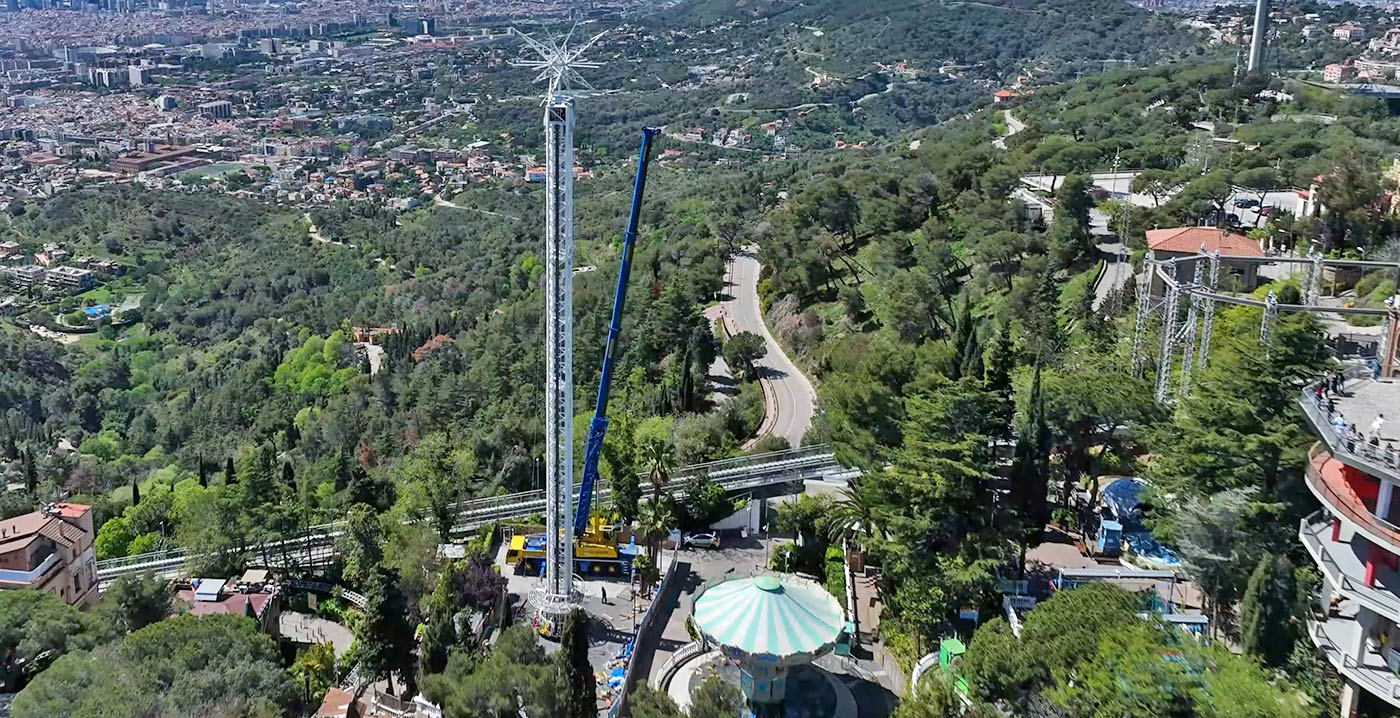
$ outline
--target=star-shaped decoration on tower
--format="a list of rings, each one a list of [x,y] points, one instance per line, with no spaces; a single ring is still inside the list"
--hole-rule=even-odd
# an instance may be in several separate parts
[[[598,41],[605,33],[599,33],[577,48],[569,48],[568,43],[573,34],[573,30],[561,40],[550,37],[543,40],[538,40],[513,27],[512,32],[517,35],[538,55],[540,59],[512,61],[511,65],[541,70],[533,82],[548,81],[546,101],[557,96],[573,96],[575,89],[590,90],[591,86],[576,70],[581,69],[599,68],[600,63],[583,60],[581,55]]]

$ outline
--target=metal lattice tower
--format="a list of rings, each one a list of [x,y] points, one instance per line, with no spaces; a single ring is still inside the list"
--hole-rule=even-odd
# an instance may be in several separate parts
[[[1202,306],[1203,316],[1196,365],[1198,372],[1203,371],[1206,366],[1212,333],[1215,301],[1213,297],[1205,297]],[[1209,292],[1213,293],[1218,285],[1220,254],[1217,250],[1210,254],[1209,267],[1204,288]]]
[[[1268,351],[1268,344],[1270,337],[1272,325],[1276,321],[1279,309],[1277,297],[1274,292],[1270,290],[1265,301],[1265,306],[1261,322],[1259,336],[1259,341],[1264,347],[1267,356]]]
[[[1144,361],[1142,348],[1152,308],[1151,286],[1155,271],[1154,266],[1150,261],[1144,260],[1143,269],[1136,285],[1136,313],[1132,349],[1132,377],[1141,377]]]
[[[573,143],[574,106],[571,87],[589,87],[574,68],[593,68],[599,64],[581,61],[579,56],[602,35],[596,36],[577,49],[567,49],[568,36],[561,42],[537,40],[516,30],[527,46],[539,55],[539,59],[513,63],[519,66],[540,69],[535,81],[549,81],[544,101],[544,122],[546,151],[545,294],[545,344],[546,364],[545,411],[546,439],[546,557],[544,582],[536,599],[538,609],[547,617],[560,617],[578,600],[573,584],[573,398],[572,353],[573,187],[574,148]]]
[[[1165,293],[1162,324],[1161,349],[1159,355],[1159,363],[1157,371],[1155,397],[1160,402],[1166,402],[1169,393],[1173,363],[1173,350],[1178,321],[1179,286],[1175,280],[1175,263],[1167,263],[1164,268],[1166,272]]]
[[[1304,291],[1304,305],[1316,305],[1320,295],[1321,282],[1323,271],[1323,254],[1310,249],[1309,256],[1311,262],[1306,271]]]
[[[1192,291],[1191,296],[1191,303],[1188,311],[1182,348],[1182,362],[1180,382],[1177,388],[1177,399],[1185,399],[1189,392],[1193,369],[1193,363],[1195,359],[1197,328],[1204,302],[1198,291]],[[1199,289],[1202,285],[1205,274],[1206,255],[1202,246],[1200,255],[1194,262],[1193,288]]]

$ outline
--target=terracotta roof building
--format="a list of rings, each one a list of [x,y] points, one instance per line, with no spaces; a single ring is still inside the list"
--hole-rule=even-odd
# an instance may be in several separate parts
[[[1218,251],[1223,255],[1230,255],[1262,257],[1264,253],[1257,242],[1245,236],[1216,227],[1198,226],[1181,227],[1147,230],[1146,235],[1148,249],[1157,252],[1176,254],[1197,254],[1203,247],[1208,254]]]
[[[94,543],[95,537],[91,507],[79,504],[61,503],[47,506],[40,511],[0,520],[0,589],[35,589],[52,591],[71,604],[92,604],[98,598]]]
[[[1206,253],[1218,252],[1222,255],[1244,257],[1264,257],[1265,253],[1256,241],[1245,236],[1216,227],[1202,226],[1180,227],[1147,230],[1146,235],[1149,258],[1158,260],[1198,255],[1203,249]],[[1251,291],[1257,284],[1257,263],[1225,259],[1220,262],[1223,270],[1219,286],[1229,291]],[[1192,270],[1188,262],[1185,272]]]

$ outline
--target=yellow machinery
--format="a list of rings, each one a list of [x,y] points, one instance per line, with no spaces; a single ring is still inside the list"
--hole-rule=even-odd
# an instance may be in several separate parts
[[[618,545],[614,527],[604,524],[601,516],[590,516],[587,531],[581,536],[575,538],[573,554],[576,572],[582,575],[591,573],[596,574],[625,575],[630,574],[632,561],[638,553],[635,544]],[[511,538],[506,557],[506,563],[528,573],[542,572],[546,555],[546,534],[517,534]]]

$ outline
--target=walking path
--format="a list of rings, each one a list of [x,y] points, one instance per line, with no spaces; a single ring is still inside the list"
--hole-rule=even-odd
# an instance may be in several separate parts
[[[732,297],[721,304],[721,315],[729,333],[750,332],[764,337],[767,348],[766,355],[755,362],[764,395],[765,407],[764,419],[753,439],[746,443],[746,448],[764,436],[770,434],[785,438],[793,448],[798,447],[811,425],[816,405],[815,392],[808,378],[799,371],[770,332],[763,317],[757,289],[760,268],[756,245],[749,245],[731,258],[726,270],[725,284]]]

